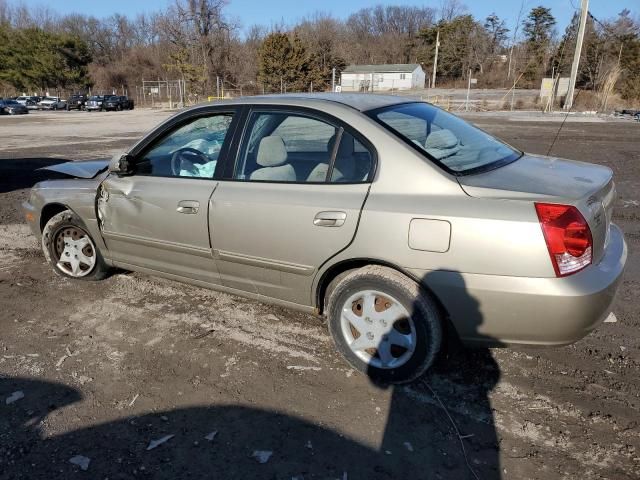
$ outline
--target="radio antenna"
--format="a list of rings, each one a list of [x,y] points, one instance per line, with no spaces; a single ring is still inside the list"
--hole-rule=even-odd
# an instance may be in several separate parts
[[[578,90],[574,98],[570,108],[566,113],[558,130],[552,142],[547,151],[546,156],[549,156],[555,144],[564,125],[575,104],[575,99],[576,101],[578,97],[581,91],[582,90]]]

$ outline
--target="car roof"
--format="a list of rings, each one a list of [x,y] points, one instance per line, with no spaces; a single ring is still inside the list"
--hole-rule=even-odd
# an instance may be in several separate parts
[[[285,106],[290,105],[299,105],[301,101],[308,101],[310,106],[313,105],[318,106],[329,102],[344,105],[362,112],[375,109],[403,103],[418,101],[410,97],[400,96],[359,93],[292,93],[290,94],[283,94],[263,95],[243,97],[235,99],[212,102],[210,104],[218,104],[222,103],[231,104],[258,104],[281,105]]]

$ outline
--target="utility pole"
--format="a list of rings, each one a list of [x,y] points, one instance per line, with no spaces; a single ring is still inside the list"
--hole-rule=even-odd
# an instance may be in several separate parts
[[[588,0],[582,0],[581,5],[581,13],[580,22],[572,66],[568,91],[564,107],[565,110],[569,110],[572,108],[576,81],[585,31],[586,21],[588,14]]]
[[[333,68],[332,69],[332,84],[331,82],[332,88],[332,92],[335,92],[335,75],[336,71],[335,67]]]
[[[438,54],[438,50],[440,45],[439,40],[439,30],[437,31],[436,40],[436,45],[434,61],[433,73],[431,85],[431,88],[435,88],[436,84],[436,74],[437,70]]]

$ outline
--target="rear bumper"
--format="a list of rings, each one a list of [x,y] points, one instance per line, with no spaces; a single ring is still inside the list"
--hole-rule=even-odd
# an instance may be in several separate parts
[[[624,270],[627,256],[627,247],[620,229],[612,224],[609,244],[600,262],[572,276],[561,278],[536,278],[470,274],[437,271],[431,272],[411,271],[423,279],[423,283],[437,296],[449,314],[452,322],[463,342],[471,344],[497,345],[516,344],[545,345],[563,345],[572,343],[582,338],[599,325],[608,315]]]

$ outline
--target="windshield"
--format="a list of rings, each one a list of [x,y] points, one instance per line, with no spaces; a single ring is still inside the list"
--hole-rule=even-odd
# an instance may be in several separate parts
[[[99,96],[98,96],[93,96],[89,98],[91,99],[89,100],[98,101],[103,99],[103,97]]]
[[[468,173],[494,166],[498,166],[518,158],[520,153],[503,143],[459,118],[427,103],[411,103],[397,105],[374,111],[372,115],[374,119],[419,150],[444,169],[456,174]]]

